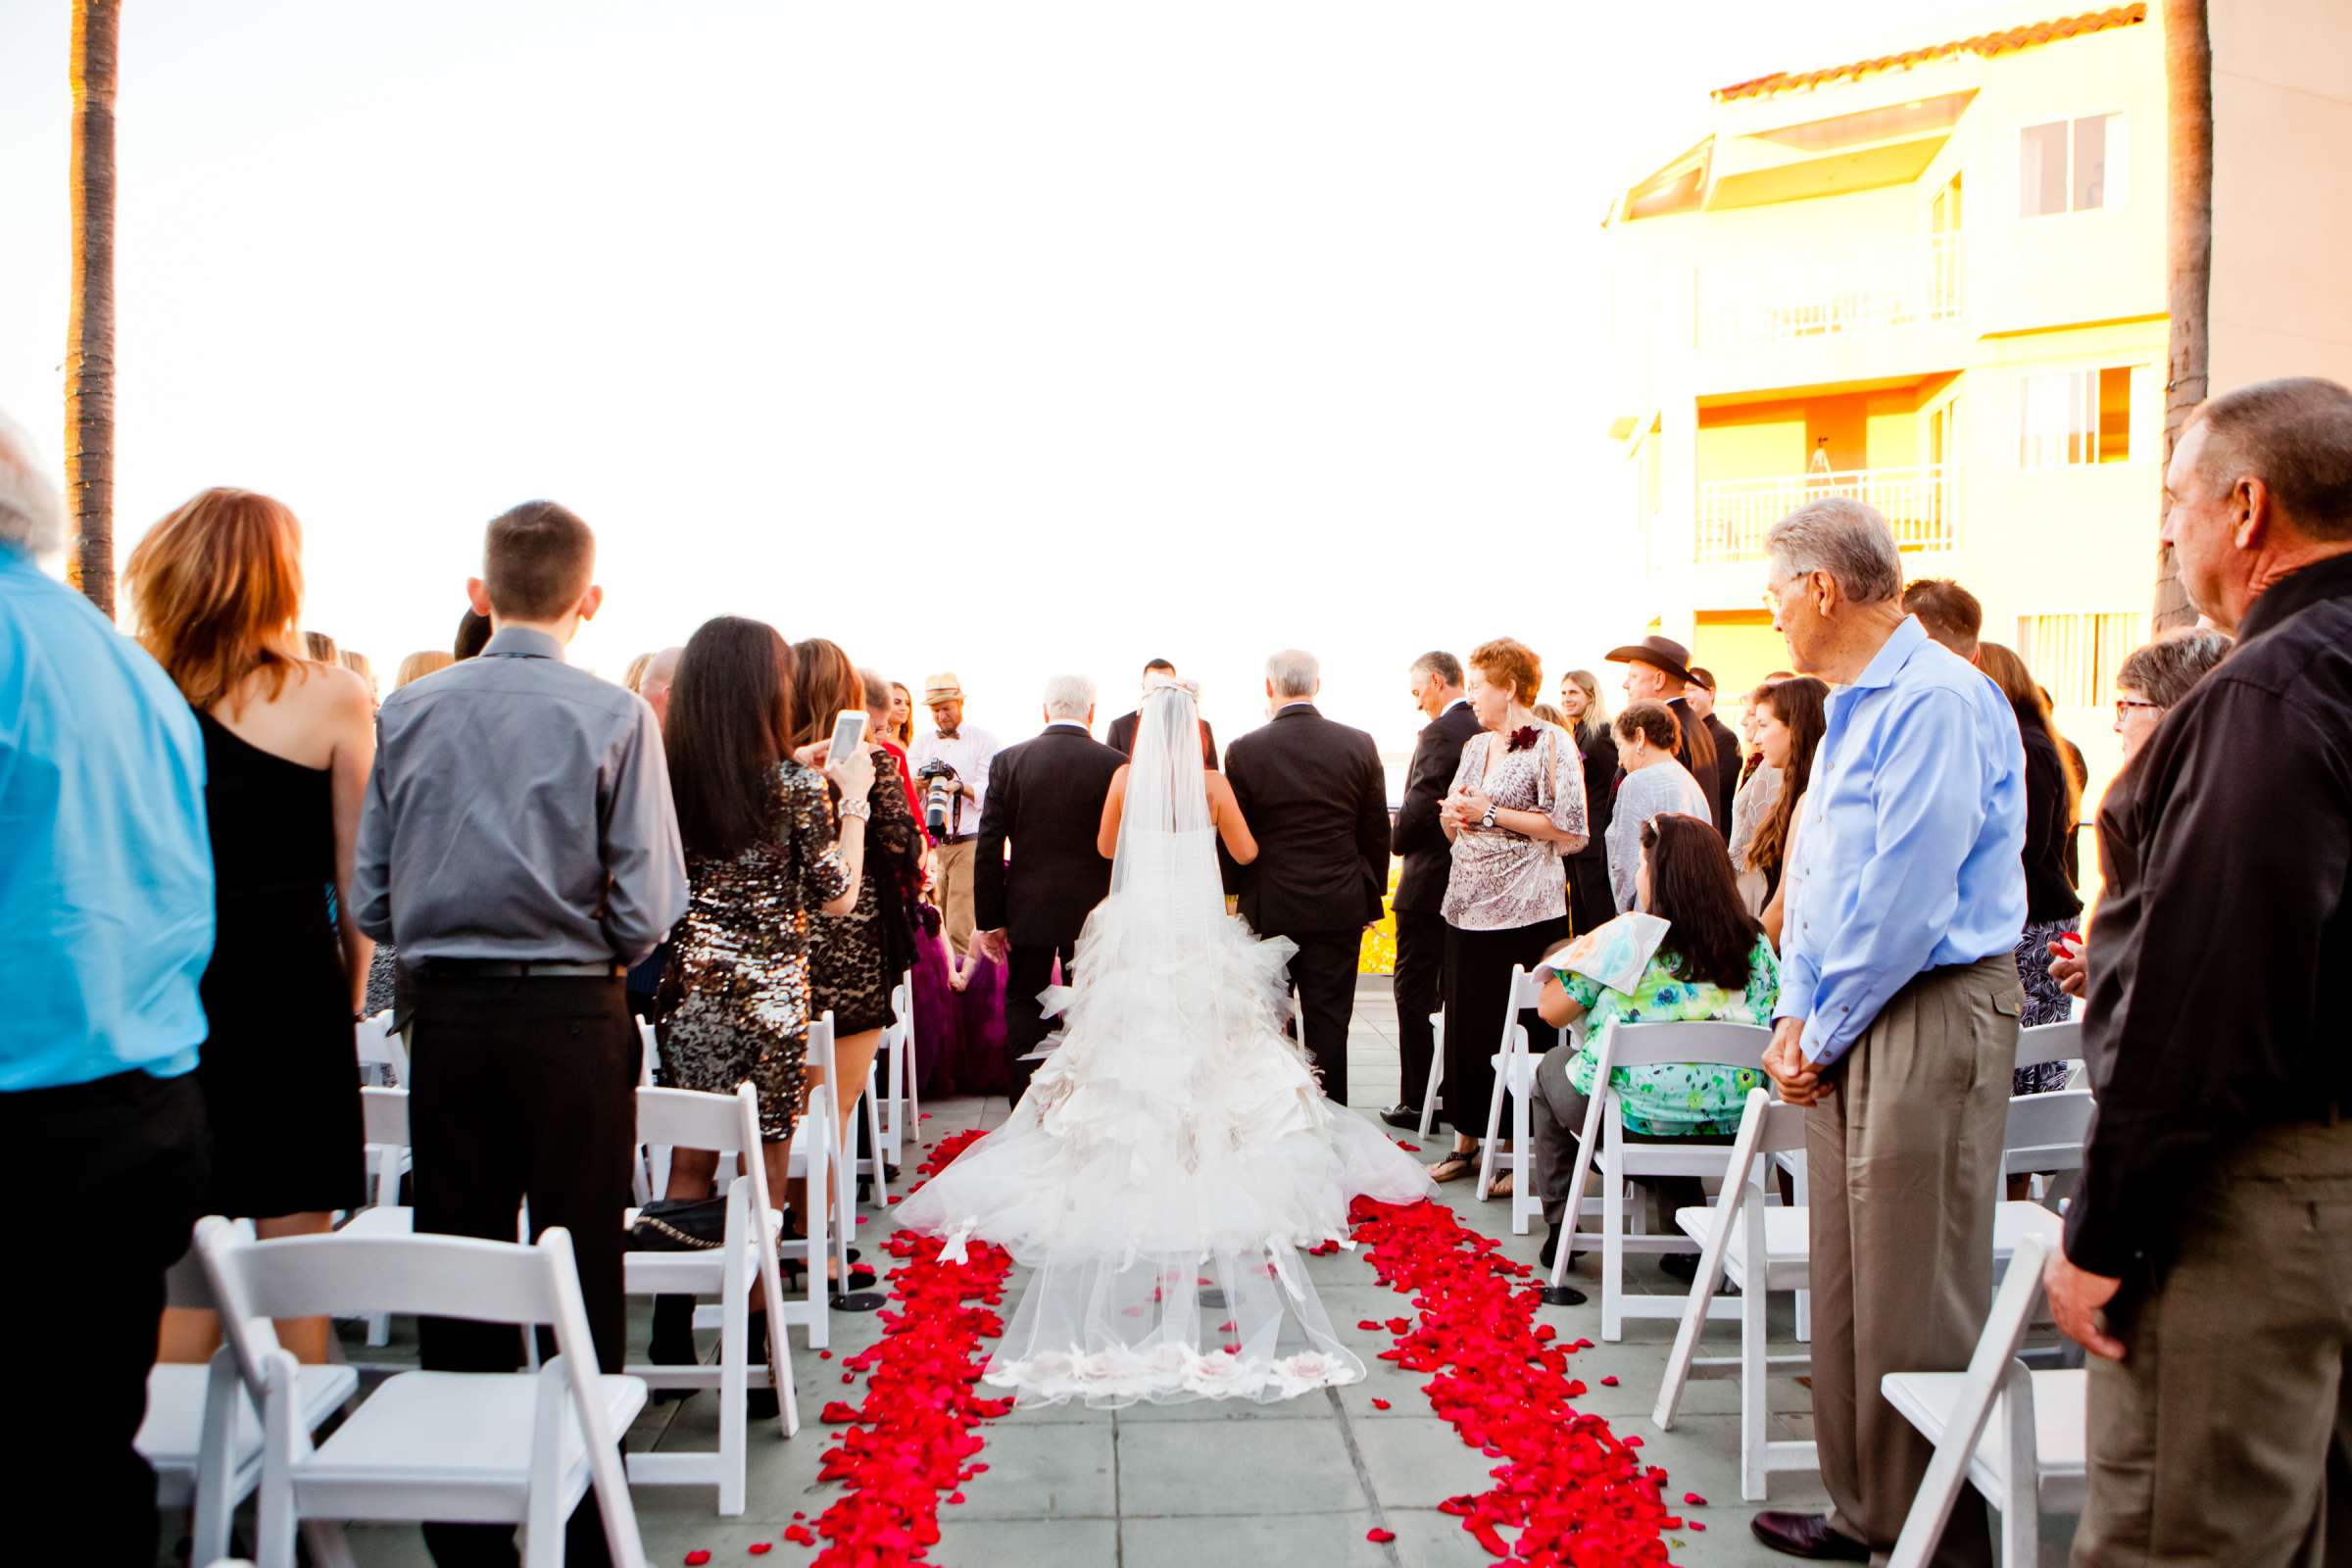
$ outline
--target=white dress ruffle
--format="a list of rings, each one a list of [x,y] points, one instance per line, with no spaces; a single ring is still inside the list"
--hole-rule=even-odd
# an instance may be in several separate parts
[[[973,1237],[1002,1246],[1034,1274],[985,1377],[1028,1405],[1081,1398],[1097,1406],[1236,1397],[1269,1401],[1363,1378],[1364,1364],[1336,1339],[1297,1250],[1330,1241],[1348,1246],[1348,1207],[1356,1194],[1403,1203],[1435,1192],[1425,1170],[1367,1120],[1326,1100],[1302,1051],[1286,1036],[1288,941],[1260,941],[1240,921],[1191,897],[1178,903],[1116,892],[1091,915],[1074,956],[1075,986],[1048,994],[1063,1021],[1057,1044],[1007,1121],[898,1207],[900,1224],[947,1238],[952,1257]],[[1155,845],[1175,860],[1214,863],[1204,842]]]

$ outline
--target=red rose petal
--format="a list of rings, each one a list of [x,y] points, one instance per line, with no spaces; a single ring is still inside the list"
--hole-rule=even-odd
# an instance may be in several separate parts
[[[758,1542],[750,1544],[747,1549],[750,1554],[755,1556],[767,1554],[773,1547],[773,1543],[765,1542]]]
[[[1388,1529],[1375,1527],[1367,1531],[1365,1539],[1369,1542],[1377,1544],[1385,1544],[1393,1542],[1396,1539],[1396,1534]]]
[[[1384,1398],[1374,1397],[1369,1401],[1374,1409],[1385,1411],[1392,1408],[1392,1402]]]
[[[1357,1326],[1360,1330],[1374,1332],[1379,1331],[1382,1325],[1374,1320],[1367,1319],[1358,1321]]]
[[[1694,1492],[1686,1492],[1682,1499],[1687,1505],[1705,1506],[1708,1500],[1702,1495]]]
[[[1599,1385],[1605,1387],[1619,1387],[1619,1379],[1614,1375],[1607,1375],[1598,1379]]]
[[[688,1568],[700,1568],[710,1561],[710,1551],[700,1548],[688,1551],[683,1559]]]
[[[1409,1152],[1423,1152],[1421,1147],[1401,1140],[1396,1140],[1397,1148]]]
[[[1708,1527],[1702,1522],[1694,1519],[1687,1519],[1684,1528],[1693,1532],[1704,1533]]]
[[[806,1547],[815,1544],[816,1537],[803,1525],[794,1525],[787,1528],[783,1533],[785,1539],[795,1544]]]

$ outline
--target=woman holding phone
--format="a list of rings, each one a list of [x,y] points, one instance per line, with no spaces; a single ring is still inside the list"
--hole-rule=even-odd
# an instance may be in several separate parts
[[[856,906],[846,914],[821,914],[812,930],[812,1018],[831,1010],[835,1016],[836,1102],[846,1137],[856,1138],[853,1113],[886,1027],[892,1022],[891,991],[914,961],[914,906],[919,894],[923,836],[880,736],[863,733],[858,749],[873,764],[863,803],[869,810],[865,870]],[[865,688],[862,676],[841,647],[825,639],[808,639],[794,645],[796,672],[794,746],[831,743],[843,714],[864,717]],[[858,803],[845,798],[838,803],[845,814],[856,810]]]

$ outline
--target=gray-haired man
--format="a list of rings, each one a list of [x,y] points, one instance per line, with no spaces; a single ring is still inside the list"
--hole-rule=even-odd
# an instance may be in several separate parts
[[[2023,745],[2015,715],[1992,683],[1930,638],[1901,606],[1900,559],[1885,518],[1859,501],[1825,497],[1793,512],[1768,534],[1770,600],[1797,669],[1834,684],[1789,877],[1782,985],[1766,1068],[1788,1102],[1808,1105],[1814,1425],[1832,1513],[1760,1512],[1751,1528],[1764,1544],[1797,1556],[1860,1561],[1890,1550],[1934,1450],[1880,1394],[1881,1376],[1893,1371],[1959,1371],[1967,1365],[1990,1302],[1994,1205],[2023,997],[2013,954],[2025,918]],[[1935,1559],[1947,1568],[1990,1563],[1984,1509],[1971,1504],[1955,1510]]]
[[[1319,663],[1310,654],[1289,649],[1268,660],[1266,688],[1271,721],[1229,745],[1225,773],[1259,846],[1259,858],[1241,874],[1240,912],[1262,937],[1285,936],[1298,946],[1289,969],[1304,1017],[1304,1043],[1332,1102],[1348,1102],[1348,1042],[1362,931],[1381,918],[1391,850],[1385,775],[1372,736],[1322,717],[1312,702],[1320,690]]]

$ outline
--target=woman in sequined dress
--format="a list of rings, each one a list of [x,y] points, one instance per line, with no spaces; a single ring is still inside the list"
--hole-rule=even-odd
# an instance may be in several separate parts
[[[858,1125],[853,1116],[885,1029],[892,1021],[891,991],[914,963],[914,912],[921,886],[922,833],[879,738],[870,736],[865,749],[874,774],[863,796],[841,795],[844,802],[861,801],[869,810],[865,867],[854,907],[844,912],[828,907],[812,924],[810,939],[811,1018],[834,1013],[837,1122],[854,1142]],[[808,639],[794,645],[794,745],[810,745],[827,738],[839,712],[864,708],[864,681],[846,652],[826,639]]]
[[[664,731],[665,749],[690,881],[690,906],[673,939],[675,949],[658,1010],[664,1016],[658,1080],[666,1087],[729,1094],[747,1078],[757,1089],[771,1190],[780,1190],[788,1170],[790,1139],[803,1102],[805,1057],[811,1001],[808,937],[815,916],[855,908],[860,894],[867,821],[861,804],[876,783],[870,756],[863,751],[812,771],[820,748],[790,752],[794,682],[792,651],[772,626],[740,617],[718,617],[697,630],[679,662]],[[717,1157],[707,1152],[673,1152],[668,1197],[709,1197]],[[828,778],[845,792],[837,838]]]

